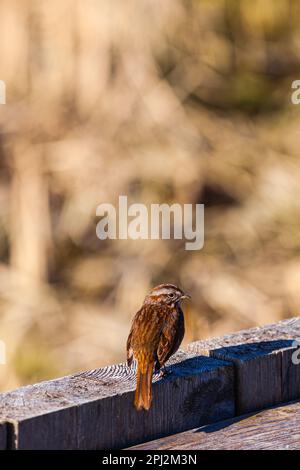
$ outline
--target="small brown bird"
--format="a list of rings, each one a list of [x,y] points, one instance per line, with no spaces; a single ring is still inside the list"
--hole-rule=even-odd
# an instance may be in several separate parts
[[[127,363],[129,367],[132,363],[134,357],[137,361],[137,385],[135,395],[134,404],[137,410],[143,409],[147,410],[150,408],[152,396],[152,379],[154,371],[158,371],[164,366],[166,362],[178,349],[182,341],[185,332],[183,312],[181,308],[181,300],[191,297],[173,284],[162,284],[153,288],[146,297],[141,308],[135,315],[127,342]]]

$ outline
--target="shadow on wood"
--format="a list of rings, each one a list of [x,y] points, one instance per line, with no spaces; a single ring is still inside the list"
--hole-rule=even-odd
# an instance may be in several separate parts
[[[178,351],[166,366],[171,373],[167,377],[153,376],[153,403],[150,410],[137,412],[132,404],[136,382],[136,364],[129,368],[123,363],[21,388],[14,391],[2,394],[0,404],[0,445],[18,449],[117,449],[181,432],[249,412],[294,399],[300,398],[300,366],[292,363],[292,357],[297,349],[291,342],[300,337],[300,317],[261,328],[254,328],[218,338],[192,343],[186,351]]]
[[[137,450],[153,450],[157,451],[172,450],[272,450],[285,450],[300,449],[300,423],[299,418],[300,406],[300,402],[294,402],[260,411],[205,426],[136,446],[131,448]]]
[[[233,366],[221,360],[193,355],[180,351],[172,359],[169,369],[171,374],[164,378],[155,377],[153,387],[153,403],[150,410],[137,412],[133,405],[133,400],[135,385],[135,367],[129,368],[124,364],[108,367],[26,387],[2,395],[0,410],[0,420],[8,420],[14,424],[16,438],[14,444],[17,449],[110,449],[123,447],[159,437],[175,433],[211,422],[234,416],[234,377]]]
[[[276,404],[292,400],[300,396],[300,367],[293,367],[291,356],[296,349],[292,345],[294,340],[282,339],[278,339],[271,341],[263,341],[230,346],[211,350],[210,356],[228,361],[234,364],[236,368],[236,408],[237,414],[241,414],[260,409],[263,409]]]

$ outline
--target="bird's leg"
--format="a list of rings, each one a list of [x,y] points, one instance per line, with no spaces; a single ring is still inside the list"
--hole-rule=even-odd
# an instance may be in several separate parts
[[[156,360],[154,373],[159,374],[159,377],[162,378],[167,376],[171,374],[171,371],[166,369],[166,368],[165,364],[160,364],[157,358]]]
[[[172,372],[171,371],[167,369],[165,365],[163,365],[160,370],[160,376],[161,378],[169,376]]]
[[[160,374],[161,372],[161,366],[157,360],[156,362],[154,372],[156,374]]]

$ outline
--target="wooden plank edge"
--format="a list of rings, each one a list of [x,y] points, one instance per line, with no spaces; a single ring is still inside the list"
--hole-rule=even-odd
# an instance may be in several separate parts
[[[299,419],[300,405],[299,401],[286,403],[286,404],[265,409],[259,412],[242,415],[231,419],[198,428],[128,448],[127,450],[152,450],[156,451],[173,450],[274,450],[300,450],[300,423]]]
[[[189,345],[188,350],[196,353],[200,353],[232,363],[236,370],[236,408],[237,414],[242,414],[300,398],[300,367],[292,359],[299,346],[294,342],[300,338],[300,317],[296,317],[274,324],[265,326],[261,328],[257,327],[205,341],[196,342]]]
[[[169,368],[172,374],[162,379],[157,379],[153,385],[153,402],[150,411],[137,412],[132,405],[135,385],[134,372],[123,365],[121,370],[116,375],[114,366],[38,384],[3,394],[2,407],[3,413],[9,413],[4,419],[10,423],[10,448],[25,449],[107,449],[120,448],[190,429],[205,423],[213,422],[235,416],[234,379],[234,369],[231,364],[212,358],[195,356],[181,351],[173,359],[173,363]],[[102,396],[104,387],[111,387],[111,396]],[[126,374],[131,374],[128,382]]]

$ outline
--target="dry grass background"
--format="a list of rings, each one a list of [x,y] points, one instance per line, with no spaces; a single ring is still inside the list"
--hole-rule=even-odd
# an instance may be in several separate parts
[[[300,4],[295,0],[163,0],[50,0],[0,0],[0,78],[7,83],[7,105],[0,108],[0,334],[7,347],[7,364],[0,367],[0,388],[4,390],[22,384],[123,360],[125,342],[131,319],[149,288],[156,283],[167,281],[178,283],[194,297],[187,311],[187,341],[263,324],[298,314],[300,305],[300,207],[299,110],[290,104],[291,81],[300,78]],[[99,241],[96,237],[96,206],[102,202],[117,203],[119,194],[127,194],[131,202],[202,202],[206,204],[205,248],[198,252],[187,252],[180,241]]]

